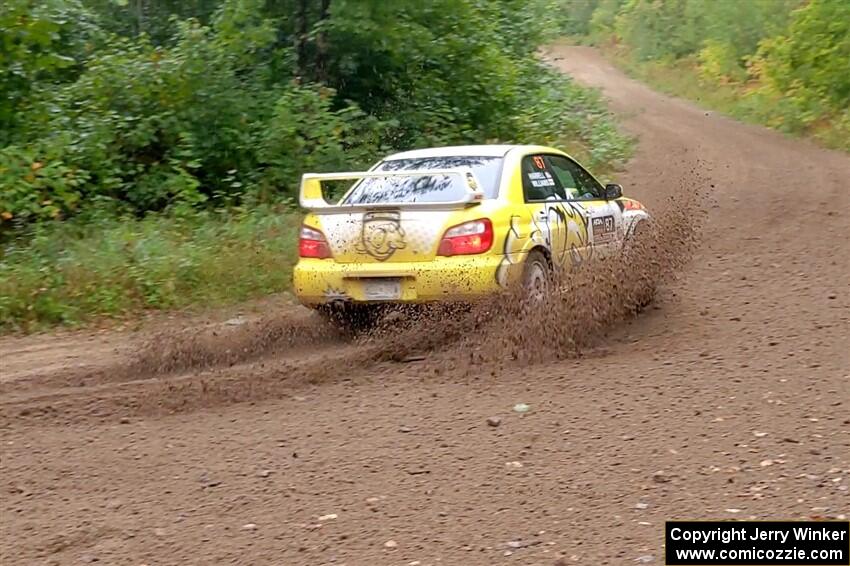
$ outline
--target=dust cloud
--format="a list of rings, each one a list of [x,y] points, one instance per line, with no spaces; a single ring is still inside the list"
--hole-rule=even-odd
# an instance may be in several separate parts
[[[673,279],[690,258],[697,245],[701,222],[702,198],[697,189],[673,195],[654,215],[652,223],[633,238],[622,253],[600,259],[591,259],[576,269],[556,274],[545,297],[532,304],[519,289],[513,289],[464,308],[442,305],[418,311],[405,317],[392,317],[390,323],[381,325],[363,340],[373,351],[374,359],[400,360],[434,352],[453,353],[476,364],[511,361],[529,363],[579,356],[584,349],[591,347],[613,327],[628,318],[635,316],[654,299],[659,288]]]
[[[159,332],[145,339],[140,345],[137,353],[126,369],[129,373],[137,375],[157,375],[189,370],[200,370],[215,367],[226,367],[259,358],[275,355],[284,355],[295,348],[316,346],[342,339],[341,331],[329,324],[317,324],[312,317],[295,315],[291,313],[272,313],[255,320],[244,321],[232,326],[218,325]]]
[[[619,323],[638,314],[655,296],[659,287],[670,281],[689,260],[698,240],[703,199],[697,187],[673,195],[653,212],[653,222],[630,241],[628,247],[616,256],[589,260],[577,269],[554,275],[545,297],[531,304],[519,289],[511,289],[470,305],[442,304],[425,307],[402,307],[385,310],[363,330],[344,329],[330,319],[313,314],[272,314],[233,328],[219,327],[173,331],[153,336],[143,344],[128,369],[135,374],[159,374],[227,367],[260,359],[281,362],[290,378],[296,372],[311,382],[323,381],[377,364],[415,360],[449,370],[465,366],[519,362],[525,364],[578,356]],[[294,351],[296,358],[312,350],[316,354],[306,363],[295,364],[295,369],[285,363]]]

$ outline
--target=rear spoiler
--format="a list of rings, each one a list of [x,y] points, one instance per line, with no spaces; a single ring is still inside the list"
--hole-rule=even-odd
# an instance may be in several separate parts
[[[307,173],[302,176],[299,197],[299,204],[304,209],[329,213],[336,212],[340,213],[387,208],[394,209],[401,207],[408,209],[414,208],[418,210],[434,210],[460,208],[480,203],[484,198],[484,194],[479,183],[470,168],[448,168],[442,169],[391,171],[349,172],[320,174]],[[456,201],[436,202],[422,202],[351,204],[336,204],[328,203],[323,196],[321,184],[323,181],[358,180],[373,178],[402,177],[425,177],[437,175],[459,176],[467,192],[464,197]],[[340,201],[344,200],[351,188]]]

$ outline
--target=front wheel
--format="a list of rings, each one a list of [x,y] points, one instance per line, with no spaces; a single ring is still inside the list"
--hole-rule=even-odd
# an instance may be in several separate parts
[[[657,291],[657,282],[655,274],[650,270],[644,269],[644,263],[651,259],[652,249],[649,244],[651,226],[648,220],[640,220],[634,226],[630,235],[623,244],[624,268],[630,271],[634,281],[633,302],[635,312],[639,312],[647,308],[654,301]]]

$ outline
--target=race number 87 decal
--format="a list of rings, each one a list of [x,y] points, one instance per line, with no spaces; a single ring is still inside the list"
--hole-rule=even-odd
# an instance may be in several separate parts
[[[615,223],[614,216],[594,217],[591,224],[595,243],[601,243],[613,239],[615,232]]]

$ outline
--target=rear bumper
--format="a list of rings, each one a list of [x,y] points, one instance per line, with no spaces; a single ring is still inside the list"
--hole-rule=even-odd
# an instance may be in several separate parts
[[[294,268],[293,283],[295,295],[304,305],[315,306],[341,301],[363,303],[421,303],[470,299],[493,293],[501,289],[497,279],[497,272],[505,256],[492,254],[476,256],[437,257],[434,261],[401,263],[362,263],[340,264],[331,260],[301,259]],[[396,298],[376,301],[367,297],[367,284],[377,278],[384,280],[399,280],[399,294]]]

